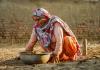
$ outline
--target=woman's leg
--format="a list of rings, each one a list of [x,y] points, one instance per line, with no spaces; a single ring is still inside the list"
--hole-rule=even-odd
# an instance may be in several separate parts
[[[77,50],[76,43],[75,39],[69,36],[65,36],[64,39],[63,49],[63,53],[65,53],[68,58],[69,56],[69,60],[76,60],[76,56]]]

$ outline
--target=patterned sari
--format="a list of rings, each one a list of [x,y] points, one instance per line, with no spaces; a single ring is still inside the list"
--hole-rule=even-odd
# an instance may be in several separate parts
[[[45,23],[47,24],[43,27],[38,26],[37,24],[35,25],[34,26],[36,34],[38,41],[40,41],[41,44],[44,49],[48,49],[49,51],[50,52],[54,50],[55,49],[55,45],[53,46],[51,38],[52,38],[54,30],[54,25],[55,23],[59,23],[62,28],[64,32],[63,40],[64,40],[63,44],[62,47],[63,45],[62,52],[59,57],[60,59],[60,61],[72,60],[76,60],[77,52],[78,52],[80,47],[76,39],[74,34],[73,33],[70,29],[68,25],[62,20],[58,17],[57,16],[53,16],[49,19],[48,23]],[[46,52],[48,51],[46,50],[45,50]]]

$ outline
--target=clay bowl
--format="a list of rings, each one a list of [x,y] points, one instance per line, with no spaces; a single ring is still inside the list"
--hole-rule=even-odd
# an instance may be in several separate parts
[[[34,54],[30,52],[20,52],[20,58],[23,63],[28,64],[36,64],[47,63],[48,62],[50,57],[50,53],[44,53],[38,54]]]

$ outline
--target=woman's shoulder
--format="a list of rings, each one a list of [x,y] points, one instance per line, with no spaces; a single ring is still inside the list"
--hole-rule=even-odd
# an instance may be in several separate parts
[[[58,21],[56,20],[60,17],[53,15],[52,15],[50,19],[54,21]]]
[[[59,22],[55,22],[54,25],[54,26],[58,27],[62,27],[61,26]]]
[[[50,20],[52,21],[50,22],[57,26],[61,25],[58,23],[60,23],[59,18],[59,17],[54,15],[53,15]]]

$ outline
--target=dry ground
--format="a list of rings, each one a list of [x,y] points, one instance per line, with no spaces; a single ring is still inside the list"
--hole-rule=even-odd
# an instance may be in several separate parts
[[[0,70],[100,70],[100,44],[90,44],[92,45],[88,45],[88,54],[87,59],[83,60],[76,61],[72,62],[68,62],[56,64],[41,64],[31,65],[27,65],[23,64],[20,60],[15,59],[16,55],[17,56],[19,52],[24,50],[24,49],[23,47],[19,47],[19,45],[8,46],[6,47],[0,48]]]

